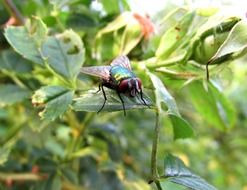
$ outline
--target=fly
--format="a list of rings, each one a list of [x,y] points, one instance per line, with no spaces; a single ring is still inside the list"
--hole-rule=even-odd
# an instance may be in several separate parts
[[[131,68],[130,62],[127,56],[119,56],[113,60],[109,66],[98,66],[86,67],[82,67],[80,71],[83,73],[101,78],[101,82],[99,86],[99,91],[102,90],[104,98],[104,101],[101,108],[98,110],[98,114],[104,107],[107,99],[104,89],[104,87],[106,87],[111,89],[116,90],[116,91],[121,102],[123,107],[124,113],[124,115],[126,115],[125,106],[124,102],[121,96],[121,94],[126,94],[124,95],[131,97],[136,97],[139,93],[142,101],[143,101],[144,105],[148,106],[144,99],[143,100],[142,84],[141,80],[134,74]]]

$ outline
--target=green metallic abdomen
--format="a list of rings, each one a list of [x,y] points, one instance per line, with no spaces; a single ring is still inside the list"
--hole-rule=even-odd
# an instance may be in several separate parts
[[[119,84],[122,80],[130,78],[134,78],[136,77],[135,74],[128,69],[124,67],[120,66],[113,66],[110,71],[111,77],[114,83]]]

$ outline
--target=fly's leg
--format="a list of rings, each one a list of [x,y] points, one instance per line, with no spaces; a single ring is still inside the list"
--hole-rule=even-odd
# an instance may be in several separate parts
[[[120,101],[121,99],[121,101],[123,108],[124,112],[124,116],[126,116],[126,114],[124,102],[119,92],[116,93],[118,94]]]
[[[103,84],[99,84],[98,89],[96,92],[93,93],[96,94],[101,91],[101,85]]]
[[[102,107],[98,110],[97,114],[98,112],[99,114],[100,110],[101,112],[104,107],[107,99],[106,96],[102,83],[101,85],[100,83],[99,88],[99,92],[102,88],[103,95],[104,97],[104,101]]]
[[[142,102],[143,100],[144,105],[148,106],[149,109],[150,107],[146,102],[143,97],[143,93],[141,89],[140,94]]]

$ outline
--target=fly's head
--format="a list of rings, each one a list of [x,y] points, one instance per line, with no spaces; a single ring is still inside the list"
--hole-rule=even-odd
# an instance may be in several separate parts
[[[140,79],[138,78],[128,78],[130,79],[125,79],[121,81],[118,87],[118,91],[121,93],[124,93],[130,96],[130,97],[134,97],[141,92],[142,88],[142,83]]]

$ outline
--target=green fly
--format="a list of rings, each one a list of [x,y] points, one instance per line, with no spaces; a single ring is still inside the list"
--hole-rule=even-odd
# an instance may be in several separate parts
[[[142,84],[141,80],[138,78],[136,76],[132,71],[131,67],[130,62],[127,56],[122,55],[114,59],[109,66],[102,66],[82,67],[80,72],[90,75],[98,77],[102,80],[99,86],[99,91],[102,90],[104,98],[103,106],[99,109],[98,113],[104,108],[107,98],[104,89],[104,87],[106,87],[117,91],[118,96],[121,101],[123,107],[124,113],[124,115],[126,115],[124,102],[121,96],[121,94],[123,94],[130,97],[134,97],[140,94],[140,97],[144,104],[144,105],[148,106],[144,99],[143,100]]]

